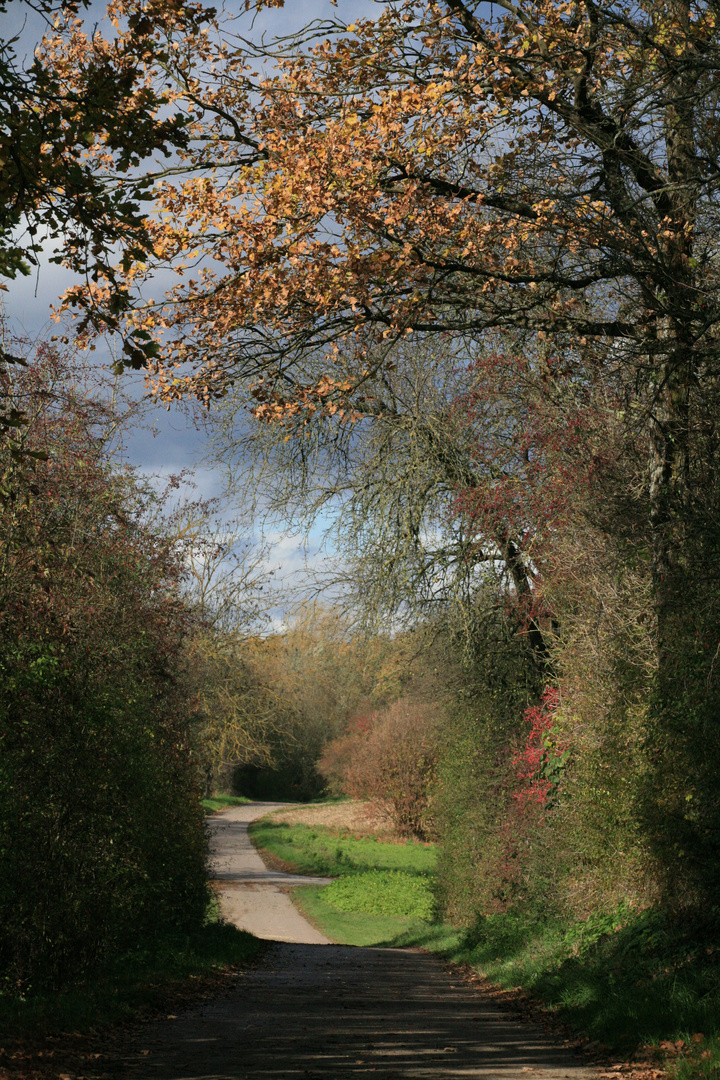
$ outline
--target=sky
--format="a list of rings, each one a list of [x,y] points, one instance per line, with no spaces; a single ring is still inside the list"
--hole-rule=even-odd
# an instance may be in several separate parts
[[[192,410],[173,407],[167,411],[148,402],[143,423],[124,435],[122,449],[122,458],[146,474],[160,478],[191,471],[194,475],[194,495],[209,497],[218,495],[222,489],[222,475],[204,461],[207,449],[203,427],[193,421]],[[3,309],[12,330],[32,340],[62,332],[51,318],[51,309],[63,291],[76,281],[71,271],[42,260],[32,276],[7,282],[8,292],[0,294]],[[286,35],[317,19],[341,19],[350,23],[360,17],[377,15],[380,5],[370,0],[342,0],[335,6],[328,0],[288,0],[286,8],[265,10],[254,22],[252,37]],[[312,535],[307,549],[294,537],[287,536],[279,522],[264,535],[268,545],[266,566],[276,571],[275,581],[284,578],[291,586],[297,585],[307,559],[312,567],[322,561],[318,553],[320,530]],[[2,36],[6,40],[17,35],[15,50],[18,57],[29,57],[44,28],[44,21],[25,3],[10,3],[3,19]],[[144,374],[127,372],[125,390],[139,399],[145,395]],[[83,18],[89,27],[100,21],[105,11],[104,0],[93,0]],[[110,365],[112,361],[111,344],[100,342],[92,356],[94,363]],[[242,0],[229,0],[222,9],[232,14],[243,10]],[[273,614],[274,625],[279,626],[283,619],[278,608]]]

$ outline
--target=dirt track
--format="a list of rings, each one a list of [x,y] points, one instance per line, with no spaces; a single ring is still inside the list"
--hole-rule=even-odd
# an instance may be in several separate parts
[[[582,1066],[539,1027],[517,1019],[501,1008],[482,990],[452,974],[436,957],[416,950],[389,950],[281,941],[271,945],[259,965],[229,980],[227,994],[175,1017],[145,1025],[126,1054],[116,1059],[112,1072],[116,1078],[142,1080],[345,1080],[371,1076],[377,1080],[440,1080],[478,1077],[516,1080],[589,1080],[593,1070]],[[233,850],[247,842],[246,828],[239,828],[253,811],[249,806],[238,816],[235,809],[215,820],[216,868],[227,889],[242,888],[236,877],[247,856]],[[268,890],[289,883],[284,876],[264,869],[250,864],[248,872],[255,875],[245,896],[255,896],[258,907],[267,906]]]

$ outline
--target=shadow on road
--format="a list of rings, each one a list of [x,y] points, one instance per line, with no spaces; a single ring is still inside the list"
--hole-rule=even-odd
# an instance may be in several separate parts
[[[501,1010],[472,985],[455,981],[435,956],[415,951],[276,943],[270,947],[261,966],[240,975],[225,996],[179,1017],[147,1025],[134,1046],[113,1071],[116,1076],[165,1080],[276,1080],[298,1077],[304,1080],[343,1080],[350,1077],[403,1078],[497,1077],[521,1080],[561,1078],[584,1079],[592,1074],[539,1028]]]

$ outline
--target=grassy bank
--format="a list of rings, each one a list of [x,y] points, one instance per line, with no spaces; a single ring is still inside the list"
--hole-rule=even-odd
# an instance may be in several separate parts
[[[414,843],[392,843],[370,836],[358,837],[319,826],[280,823],[266,817],[250,826],[252,840],[260,850],[301,873],[337,878],[330,886],[303,886],[294,891],[294,899],[307,918],[325,934],[337,943],[357,945],[390,944],[402,934],[423,934],[434,916],[433,877],[437,854],[434,846]]]
[[[331,886],[304,886],[295,891],[294,898],[311,922],[336,942],[359,945],[416,946],[440,953],[445,959],[468,963],[502,988],[521,988],[602,1050],[629,1057],[639,1053],[667,1061],[676,1080],[717,1080],[720,1075],[720,941],[707,922],[674,921],[655,911],[639,911],[627,906],[577,922],[546,921],[541,917],[500,914],[480,918],[470,929],[459,930],[437,921],[431,899],[436,850],[430,845],[388,843],[372,837],[354,837],[324,828],[276,823],[270,817],[251,827],[255,844],[302,872],[338,878]]]
[[[568,924],[506,914],[482,918],[469,930],[458,932],[437,925],[424,935],[405,934],[395,942],[440,951],[446,958],[470,964],[502,988],[522,988],[580,1033],[614,1054],[634,1055],[639,1052],[668,1059],[680,1077],[719,1077],[720,1069],[720,951],[708,943],[703,927],[674,923],[655,911],[636,912],[622,907],[615,912]]]
[[[494,981],[506,986],[521,985],[560,1011],[593,1038],[614,1049],[634,1050],[639,1044],[680,1039],[690,1041],[693,1034],[715,1035],[720,1023],[720,954],[707,944],[703,927],[671,922],[656,911],[639,912],[622,907],[614,912],[570,924],[544,923],[503,915],[482,919],[466,935],[464,945],[469,957]]]
[[[249,804],[252,800],[243,796],[234,796],[221,794],[209,797],[201,800],[201,804],[204,810],[208,813],[212,813],[232,806]]]

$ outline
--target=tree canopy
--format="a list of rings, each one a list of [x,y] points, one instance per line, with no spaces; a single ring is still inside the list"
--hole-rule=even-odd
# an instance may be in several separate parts
[[[153,79],[155,68],[165,62],[174,37],[198,31],[209,14],[199,3],[157,3],[152,0],[121,0],[108,5],[109,34],[86,27],[81,16],[90,0],[2,0],[0,13],[27,8],[42,18],[47,30],[27,63],[18,55],[19,37],[2,42],[0,52],[0,277],[11,279],[31,272],[45,244],[55,244],[49,260],[67,265],[90,281],[104,280],[111,287],[116,279],[117,244],[124,250],[123,265],[126,271],[134,260],[142,260],[151,243],[142,202],[147,198],[148,179],[137,168],[158,150],[167,156],[188,143],[185,114],[168,108],[169,97]],[[156,351],[146,338],[129,336],[125,357],[137,367]],[[117,329],[123,294],[114,289],[114,298],[104,308],[102,324]]]
[[[158,186],[158,215],[148,226],[155,242],[153,258],[132,265],[125,280],[128,291],[164,261],[185,266],[186,279],[165,299],[137,308],[129,320],[136,333],[156,334],[163,350],[154,370],[158,393],[167,400],[192,392],[208,402],[232,381],[249,381],[261,418],[333,414],[352,419],[373,408],[367,393],[370,375],[392,363],[393,344],[411,333],[462,335],[475,341],[492,332],[547,345],[545,362],[553,375],[581,372],[588,347],[603,378],[618,377],[632,392],[636,420],[646,434],[654,564],[660,611],[667,614],[677,597],[678,515],[688,502],[690,460],[708,462],[707,434],[716,376],[717,80],[720,58],[716,9],[709,3],[500,2],[491,21],[464,0],[384,3],[379,18],[323,28],[322,41],[303,48],[312,31],[273,49],[216,32],[191,37],[163,63],[190,118],[185,178],[166,177]],[[353,357],[352,370],[339,373],[338,353]],[[98,284],[82,300],[108,298]],[[267,76],[258,69],[270,58],[278,68]],[[315,358],[312,380],[301,360]],[[694,477],[702,486],[705,466]]]

